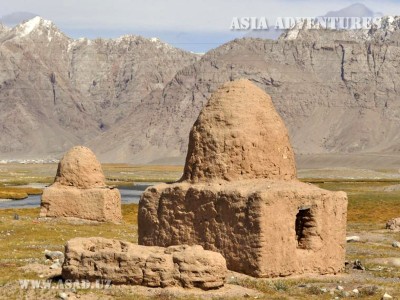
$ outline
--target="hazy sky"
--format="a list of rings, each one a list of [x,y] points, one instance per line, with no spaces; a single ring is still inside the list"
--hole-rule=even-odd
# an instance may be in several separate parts
[[[221,43],[241,34],[230,32],[229,27],[233,17],[250,16],[264,16],[270,19],[289,16],[297,17],[322,15],[331,10],[338,10],[354,3],[363,3],[372,10],[392,15],[400,15],[400,0],[358,1],[337,0],[333,1],[289,0],[198,0],[194,1],[188,0],[90,0],[0,0],[0,15],[4,15],[19,11],[31,12],[53,21],[61,30],[74,37],[85,36],[92,37],[114,37],[124,34],[141,34],[147,36],[158,36],[170,43],[181,44],[185,48],[200,51],[204,48],[210,48],[210,45]]]

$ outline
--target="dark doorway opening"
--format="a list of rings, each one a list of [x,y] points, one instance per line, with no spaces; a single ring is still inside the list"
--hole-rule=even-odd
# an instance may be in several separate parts
[[[308,241],[310,233],[310,229],[314,226],[313,218],[310,207],[301,207],[298,212],[296,216],[295,226],[297,245],[298,248],[303,249],[307,249],[308,247]]]

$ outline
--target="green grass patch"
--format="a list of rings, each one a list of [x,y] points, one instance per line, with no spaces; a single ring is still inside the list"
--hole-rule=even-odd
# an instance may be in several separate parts
[[[392,218],[399,217],[400,215],[400,191],[384,191],[383,188],[393,184],[393,182],[384,181],[368,182],[326,182],[318,184],[317,185],[322,188],[333,191],[337,191],[341,190],[347,192],[349,201],[348,208],[348,224],[357,223],[371,224],[379,225],[379,227],[384,228],[386,221]]]
[[[0,187],[0,199],[7,199],[20,200],[24,199],[28,197],[28,195],[41,195],[43,191],[42,189],[27,187]]]
[[[123,224],[119,225],[109,223],[99,224],[71,224],[65,221],[38,221],[39,212],[39,208],[29,209],[0,209],[0,284],[21,278],[21,271],[18,270],[19,267],[25,265],[30,261],[35,261],[44,262],[44,258],[43,251],[46,249],[63,251],[65,243],[69,240],[75,237],[89,237],[98,236],[107,238],[119,239],[137,243],[137,216],[138,204],[122,205],[123,219]],[[19,220],[14,220],[14,214],[19,214]]]
[[[169,166],[147,165],[113,164],[103,164],[102,167],[106,178],[107,184],[111,185],[122,186],[130,185],[136,182],[172,182],[177,180],[181,177],[183,170],[183,166]],[[24,164],[13,163],[9,164],[0,165],[0,187],[28,185],[32,183],[51,184],[54,180],[57,169],[57,164]]]
[[[320,184],[318,183],[336,183],[340,184],[347,183],[382,183],[395,184],[399,184],[400,180],[383,178],[375,179],[371,179],[367,178],[363,179],[345,179],[345,180],[341,178],[300,178],[299,180],[303,182]]]
[[[43,190],[29,187],[0,187],[0,199],[7,199],[20,200],[24,199],[28,197],[28,195],[41,195],[43,192]]]
[[[20,279],[38,279],[37,274],[23,273],[18,268],[33,262],[44,263],[44,249],[63,251],[65,243],[71,238],[97,236],[124,240],[137,243],[137,222],[138,204],[122,205],[123,223],[119,225],[111,224],[73,224],[63,221],[54,221],[48,222],[38,221],[39,209],[0,209],[0,285]],[[391,247],[391,240],[400,240],[400,233],[389,233],[382,230],[388,219],[400,216],[400,191],[385,191],[384,187],[400,182],[393,180],[337,180],[308,178],[301,181],[312,182],[325,189],[335,191],[342,190],[347,192],[349,198],[347,230],[362,237],[363,243],[347,243],[346,259],[351,260],[360,259],[371,276],[366,280],[361,277],[354,279],[355,283],[345,284],[347,291],[366,284],[383,286],[394,296],[400,295],[400,285],[385,280],[400,277],[400,268],[385,267],[377,271],[368,271],[376,264],[368,263],[366,259],[371,259],[397,256],[399,250]],[[321,288],[331,288],[342,284],[336,279],[296,279],[284,278],[276,280],[245,278],[232,283],[260,291],[265,296],[258,299],[334,299],[329,293],[321,293]],[[107,164],[102,166],[109,185],[128,186],[138,182],[174,181],[180,178],[183,170],[182,166],[135,166],[123,164]],[[13,164],[0,166],[0,191],[32,194],[40,191],[15,185],[26,185],[32,183],[52,183],[57,168],[56,164],[40,165],[28,165]],[[109,291],[94,291],[101,296],[108,295],[116,299],[150,299],[125,290],[114,289]],[[356,298],[365,299],[375,299],[383,293],[369,290]],[[369,234],[385,235],[386,240],[377,242],[368,238]],[[154,299],[177,299],[169,295],[160,293]],[[19,214],[19,220],[14,220],[14,214]],[[183,299],[199,299],[196,297],[184,297]],[[298,287],[306,283],[308,287]],[[18,294],[15,298],[19,298],[24,294]]]

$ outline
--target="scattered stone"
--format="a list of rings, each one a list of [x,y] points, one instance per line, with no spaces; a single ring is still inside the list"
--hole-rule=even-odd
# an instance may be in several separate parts
[[[352,292],[357,295],[359,294],[359,290],[356,288],[357,289],[353,289]]]
[[[52,260],[50,261],[55,261],[57,260],[62,263],[63,263],[64,259],[64,253],[60,251],[50,251],[46,249],[44,252],[44,254],[46,258]]]
[[[380,299],[385,300],[393,299],[393,297],[385,292],[385,293],[382,297],[382,298]]]
[[[61,264],[57,259],[57,261],[53,263],[50,267],[50,269],[57,269],[61,268]]]
[[[395,240],[392,244],[392,247],[399,248],[400,248],[400,242],[396,241]]]
[[[363,265],[360,260],[359,261],[358,259],[354,261],[353,265],[353,269],[361,270],[365,271],[365,267]]]
[[[64,292],[60,292],[58,295],[59,298],[63,300],[67,300],[68,299],[68,295]]]
[[[362,239],[358,236],[348,236],[350,237],[346,237],[346,242],[358,242]]]
[[[54,183],[43,191],[41,202],[41,207],[40,216],[54,218],[58,217],[67,218],[75,218],[103,222],[111,222],[118,223],[122,221],[121,206],[121,198],[118,189],[110,188],[105,185],[105,178],[100,164],[91,150],[85,147],[77,146],[68,151],[59,163],[56,177]]]
[[[205,290],[219,288],[224,285],[227,272],[225,259],[218,253],[205,250],[200,246],[172,246],[167,248],[142,246],[122,241],[100,238],[76,238],[66,242],[65,263],[63,264],[62,275],[63,279],[77,280],[88,279],[92,280],[101,279],[111,280],[113,284],[141,285],[152,287],[182,286],[186,288],[198,287]]]
[[[388,229],[394,231],[400,231],[400,218],[394,218],[390,220],[386,223],[386,229]]]
[[[247,80],[237,80],[223,85],[211,98],[200,114],[191,131],[188,152],[183,176],[179,182],[150,187],[143,193],[139,205],[139,245],[164,246],[184,244],[200,244],[206,249],[219,252],[226,258],[229,269],[257,277],[272,277],[306,273],[336,273],[343,270],[345,254],[347,202],[347,195],[342,192],[331,192],[296,180],[296,170],[293,152],[285,125],[274,107],[270,97],[262,90]]]
[[[238,278],[234,276],[230,276],[227,280],[227,283],[232,284],[238,284]]]
[[[335,288],[339,291],[343,291],[345,289],[343,287],[339,285],[340,286],[338,286]]]

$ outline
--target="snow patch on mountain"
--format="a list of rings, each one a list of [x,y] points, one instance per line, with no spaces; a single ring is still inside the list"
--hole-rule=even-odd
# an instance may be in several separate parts
[[[50,21],[37,16],[33,18],[18,25],[12,29],[15,34],[14,38],[27,38],[33,35],[40,36],[46,36],[49,43],[56,37],[61,38],[59,37],[64,37],[68,39],[65,35],[61,33],[55,25]]]
[[[28,35],[35,30],[43,27],[48,29],[52,27],[53,23],[51,21],[45,20],[38,16],[37,16],[17,26],[16,28],[18,32],[20,37],[23,37]],[[42,33],[44,32],[39,32]]]

